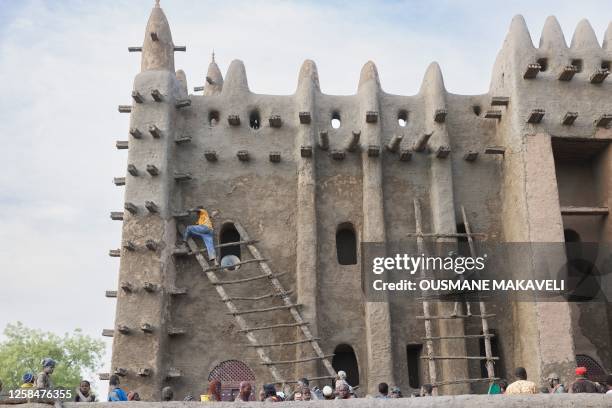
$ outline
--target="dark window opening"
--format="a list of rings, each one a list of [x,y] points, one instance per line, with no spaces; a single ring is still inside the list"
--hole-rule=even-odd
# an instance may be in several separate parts
[[[481,112],[481,107],[479,105],[476,105],[472,106],[473,111],[476,116],[480,116]]]
[[[567,260],[567,276],[566,283],[568,288],[567,299],[571,301],[579,302],[592,300],[597,297],[600,291],[600,285],[597,278],[598,272],[597,268],[594,262],[597,257],[596,253],[591,254],[589,250],[590,246],[581,242],[581,237],[577,232],[571,229],[564,229],[565,244],[565,248]]]
[[[564,229],[564,238],[565,242],[572,243],[581,241],[580,236],[577,232],[571,229]]]
[[[210,126],[214,126],[218,124],[220,115],[218,111],[214,110],[213,110],[209,112],[208,118],[209,124]]]
[[[259,111],[255,110],[252,110],[249,116],[249,123],[251,128],[254,129],[259,129],[261,125],[261,123]]]
[[[576,68],[576,72],[581,72],[583,67],[583,63],[582,59],[573,59],[570,64]]]
[[[241,239],[240,235],[233,223],[227,223],[222,226],[220,233],[219,240],[219,244],[224,244],[236,242],[239,242]],[[241,247],[238,243],[238,245],[232,245],[220,248],[220,257],[222,264],[224,257],[232,255],[240,259],[241,255]]]
[[[493,334],[493,337],[490,337],[491,351],[491,357],[500,357],[499,348],[498,335],[495,329],[489,329],[489,334]],[[481,378],[487,378],[488,374],[486,366],[486,360],[481,360],[480,363]],[[486,357],[485,340],[484,338],[480,338],[479,342],[480,354],[481,357]],[[500,358],[499,360],[495,360],[494,370],[498,373],[504,372],[501,366],[502,359]],[[484,334],[481,330],[480,334],[483,335]]]
[[[408,376],[409,386],[412,388],[417,389],[421,386],[420,369],[420,364],[422,349],[422,344],[412,344],[406,346],[407,360]]]
[[[332,128],[336,129],[340,128],[341,124],[341,120],[339,112],[333,112],[332,115],[331,124]]]
[[[358,364],[354,350],[350,345],[344,344],[340,344],[335,348],[332,360],[332,365],[335,370],[338,371],[342,370],[346,372],[347,376],[347,382],[352,386],[356,386],[360,384]]]
[[[459,236],[457,239],[458,247],[457,245],[458,251],[458,255],[463,256],[469,256],[471,255],[469,247],[469,244],[467,236]],[[458,234],[466,234],[466,229],[464,223],[460,223],[456,225],[456,230]]]
[[[604,369],[596,360],[591,357],[587,355],[580,354],[576,356],[576,367],[587,367],[587,378],[591,381],[602,383],[606,382],[606,373]]]
[[[357,241],[355,231],[353,225],[350,223],[344,223],[339,225],[336,234],[336,240],[337,258],[340,265],[353,265],[357,264]]]
[[[400,127],[405,127],[407,123],[408,117],[408,112],[405,110],[400,110],[398,114],[398,123]]]
[[[548,66],[548,62],[547,58],[539,58],[538,60],[537,58],[537,63],[541,66],[540,71],[544,72],[545,71],[547,70]]]
[[[603,60],[601,63],[601,69],[605,70],[609,70],[611,65],[610,61],[608,60]]]

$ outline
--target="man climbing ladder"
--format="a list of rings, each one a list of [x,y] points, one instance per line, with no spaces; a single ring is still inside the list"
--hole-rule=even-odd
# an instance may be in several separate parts
[[[209,260],[213,262],[215,266],[218,265],[214,244],[214,231],[211,219],[208,213],[202,205],[188,211],[191,213],[197,213],[198,215],[197,223],[194,225],[190,225],[185,228],[183,236],[183,241],[187,241],[191,236],[198,236],[202,239],[207,250]],[[217,212],[215,209],[211,216],[216,216]]]

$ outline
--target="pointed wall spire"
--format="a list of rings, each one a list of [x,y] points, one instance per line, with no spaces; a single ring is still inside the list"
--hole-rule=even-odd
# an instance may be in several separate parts
[[[248,93],[250,92],[247,79],[245,67],[241,60],[233,60],[229,66],[223,88],[222,93]]]
[[[174,72],[174,46],[168,21],[158,2],[156,2],[155,6],[152,10],[147,25],[142,50],[141,71],[156,70],[166,70]]]
[[[359,81],[358,89],[371,81],[374,81],[375,86],[380,89],[380,82],[378,72],[375,63],[372,61],[368,61],[362,68]]]
[[[219,68],[215,60],[215,53],[213,49],[210,65],[209,64],[205,80],[204,91],[204,95],[210,95],[217,94],[221,92],[223,87],[223,77]]]
[[[317,67],[314,61],[310,60],[305,60],[302,65],[298,77],[298,81],[297,92],[298,94],[301,90],[310,89],[315,89],[316,91],[320,91],[319,77]]]
[[[539,46],[540,49],[549,50],[556,50],[568,48],[564,37],[563,32],[557,19],[553,16],[548,16],[545,22],[540,39]]]
[[[176,76],[179,86],[179,97],[182,98],[186,98],[188,97],[188,93],[187,80],[185,72],[182,70],[177,70],[176,72]]]
[[[512,20],[510,26],[509,30],[504,43],[504,48],[507,46],[512,46],[516,49],[532,49],[534,48],[532,40],[528,29],[525,21],[522,15],[515,15]]]
[[[612,51],[612,22],[610,22],[604,35],[603,44],[603,48],[609,51]]]
[[[578,24],[572,38],[571,45],[571,49],[587,49],[600,48],[600,46],[595,33],[593,29],[588,20],[582,19]]]

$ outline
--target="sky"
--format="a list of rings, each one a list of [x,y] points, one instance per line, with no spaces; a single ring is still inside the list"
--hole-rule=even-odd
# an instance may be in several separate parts
[[[127,46],[141,46],[148,16],[155,0],[111,0],[105,1],[67,0],[0,0],[0,227],[0,331],[9,323],[19,321],[30,327],[62,333],[78,328],[99,339],[103,328],[113,328],[115,300],[104,298],[104,291],[117,288],[118,259],[108,257],[108,250],[120,246],[121,222],[110,220],[110,211],[123,210],[123,188],[114,186],[112,179],[125,173],[127,154],[114,148],[115,140],[127,140],[129,115],[117,113],[117,105],[131,103],[132,82],[140,67],[140,53],[127,53]],[[299,69],[305,59],[315,60],[324,94],[355,94],[361,68],[369,60],[376,62],[384,91],[391,93],[412,95],[417,92],[429,62],[439,62],[448,91],[460,94],[486,94],[494,61],[515,13],[524,15],[536,47],[546,16],[557,16],[569,44],[578,20],[587,17],[601,41],[612,16],[612,3],[608,0],[556,1],[359,1],[321,1],[305,2],[266,0],[230,1],[160,0],[171,26],[175,45],[187,45],[187,53],[176,53],[176,68],[186,71],[189,88],[203,84],[212,49],[223,74],[234,58],[245,62],[250,89],[261,94],[290,94],[295,91]],[[109,370],[110,345],[107,340],[108,350],[103,371]]]

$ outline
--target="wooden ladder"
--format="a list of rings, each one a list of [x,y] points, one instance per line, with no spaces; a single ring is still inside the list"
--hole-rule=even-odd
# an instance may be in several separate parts
[[[247,259],[231,266],[214,266],[203,256],[204,250],[200,250],[193,239],[187,239],[188,252],[180,250],[175,251],[175,255],[194,255],[206,276],[216,290],[240,328],[237,332],[244,333],[250,343],[250,347],[255,348],[262,364],[268,367],[275,383],[284,385],[297,382],[297,380],[287,380],[282,378],[278,371],[277,366],[321,360],[329,375],[309,378],[309,380],[322,380],[336,377],[336,372],[329,360],[330,355],[324,355],[317,338],[313,336],[308,323],[302,317],[298,308],[301,305],[293,303],[290,297],[291,291],[286,291],[278,279],[283,274],[274,274],[272,270],[255,245],[256,241],[250,238],[245,228],[235,221],[234,225],[240,236],[240,241],[216,245],[215,248],[220,248],[239,245],[245,246],[253,259]],[[263,295],[250,297],[232,297],[226,292],[225,285],[238,285],[256,280],[267,280],[270,284],[272,291]],[[274,361],[269,357],[268,349],[276,347],[294,346],[309,343],[314,351],[314,356],[294,360]],[[254,333],[258,331],[298,327],[303,338],[292,341],[273,343],[260,343]],[[293,322],[263,326],[250,326],[244,316],[252,314],[269,312],[273,311],[288,311]],[[262,274],[241,279],[227,280],[220,280],[217,273],[226,269],[231,268],[255,262]],[[273,300],[280,297],[284,305],[259,308],[238,309],[234,301],[252,301]],[[185,228],[179,227],[180,233]]]
[[[480,314],[468,316],[431,316],[431,306],[428,295],[423,295],[423,315],[416,318],[424,321],[425,331],[426,356],[422,357],[428,361],[430,382],[433,387],[433,394],[437,395],[437,387],[445,385],[484,382],[492,382],[500,378],[495,377],[493,361],[500,359],[492,356],[491,339],[494,335],[489,332],[488,319],[496,315],[486,313],[486,303],[479,299]],[[436,361],[441,360],[486,360],[487,378],[448,379],[444,380],[438,379]],[[461,208],[463,221],[466,233],[447,234],[423,233],[422,228],[422,215],[419,201],[415,198],[414,202],[416,233],[407,235],[417,237],[417,250],[419,254],[425,253],[423,237],[444,238],[467,238],[470,254],[473,258],[477,257],[474,241],[474,237],[483,235],[472,232],[463,205]],[[442,341],[450,339],[483,339],[485,347],[485,356],[435,356],[434,341]],[[482,326],[482,334],[471,334],[452,336],[433,336],[432,325],[432,320],[465,318],[480,317]],[[425,276],[421,270],[421,277]]]

